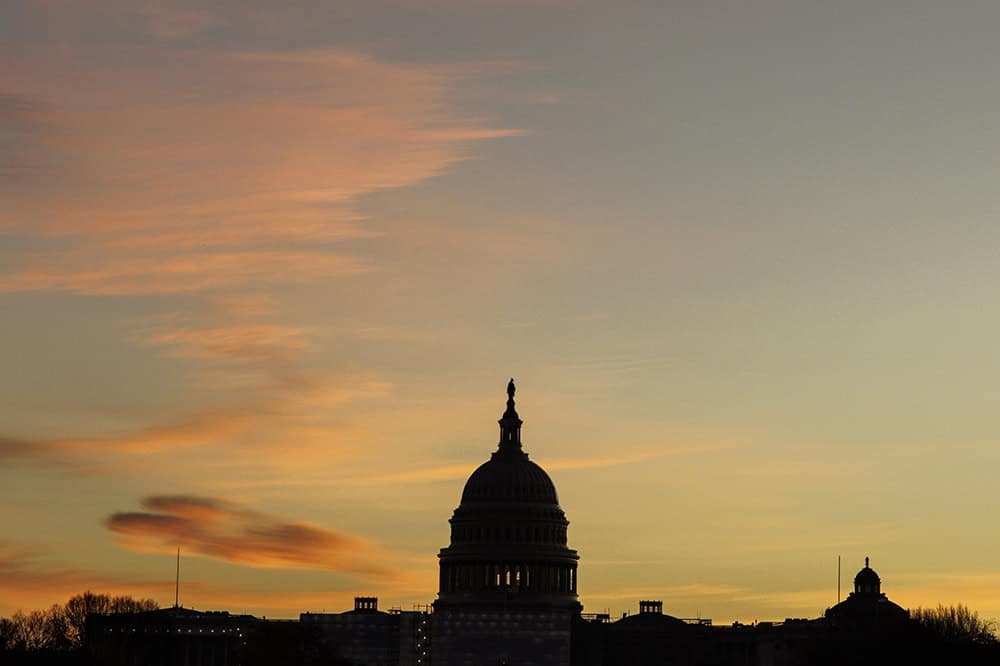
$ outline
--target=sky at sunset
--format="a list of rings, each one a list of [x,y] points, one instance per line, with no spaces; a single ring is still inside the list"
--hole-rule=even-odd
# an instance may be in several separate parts
[[[844,557],[844,589],[869,555],[889,597],[906,608],[958,602],[1000,619],[1000,440],[1000,4],[906,0],[811,2],[488,0],[301,1],[7,0],[0,5],[0,615],[51,605],[85,589],[174,601],[174,549],[181,547],[181,603],[275,617],[349,609],[354,595],[377,595],[383,608],[432,603],[437,590],[437,558],[466,477],[495,450],[508,377],[516,378],[525,449],[552,475],[580,557],[579,589],[586,612],[635,610],[639,599],[661,599],[670,615],[746,621],[818,616],[837,601],[837,556]]]

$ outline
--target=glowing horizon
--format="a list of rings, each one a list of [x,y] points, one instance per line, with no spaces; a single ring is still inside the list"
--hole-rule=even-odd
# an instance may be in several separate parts
[[[579,561],[580,596],[586,611],[633,611],[640,598],[662,599],[667,614],[726,622],[818,616],[836,601],[836,559],[843,556],[844,591],[868,555],[890,599],[907,608],[957,602],[1000,619],[1000,540],[986,528],[1000,459],[994,368],[1000,360],[995,177],[997,9],[885,1],[813,8],[776,0],[754,8],[642,1],[628,8],[562,0],[306,3],[288,10],[257,1],[220,3],[33,0],[0,10],[0,307],[5,340],[0,357],[0,516],[0,615],[52,605],[86,589],[173,601],[175,548],[182,547],[182,604],[272,616],[350,608],[354,595],[377,595],[384,607],[431,603],[437,591],[437,555],[466,477],[493,451],[506,378],[516,376],[526,450],[554,479]]]

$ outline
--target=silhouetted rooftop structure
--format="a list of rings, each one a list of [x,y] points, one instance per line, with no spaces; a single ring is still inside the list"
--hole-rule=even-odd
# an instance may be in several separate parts
[[[904,623],[909,620],[909,612],[891,601],[881,592],[881,579],[875,570],[870,567],[870,559],[866,557],[864,567],[854,577],[854,591],[843,601],[826,611],[825,617],[838,627],[864,630]]]
[[[182,664],[186,666],[214,666],[218,664],[244,664],[249,638],[256,630],[259,620],[251,615],[233,615],[225,611],[202,611],[176,606],[168,608],[127,614],[91,615],[87,618],[88,647],[91,658],[98,664],[122,664],[150,666]]]
[[[377,596],[356,596],[353,609],[340,613],[302,613],[298,622],[271,622],[224,612],[200,612],[180,607],[126,615],[89,617],[88,631],[94,663],[136,666],[215,666],[309,664],[384,666],[477,666],[499,664],[523,666],[645,666],[651,664],[678,666],[815,666],[836,664],[953,663],[939,659],[951,646],[932,654],[937,661],[925,661],[920,652],[926,644],[907,611],[888,599],[868,557],[854,578],[854,591],[819,618],[714,626],[709,618],[677,618],[665,612],[662,599],[640,599],[637,611],[612,622],[609,613],[583,613],[577,597],[578,553],[567,545],[568,522],[550,476],[527,456],[521,441],[522,422],[515,405],[514,379],[508,382],[506,407],[499,420],[500,438],[495,452],[469,476],[452,517],[449,544],[439,551],[439,592],[432,611],[379,611]],[[244,660],[252,652],[257,662]]]

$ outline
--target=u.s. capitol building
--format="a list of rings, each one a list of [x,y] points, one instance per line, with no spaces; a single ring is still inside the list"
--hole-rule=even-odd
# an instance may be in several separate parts
[[[665,664],[692,666],[774,666],[806,664],[919,663],[930,655],[907,611],[890,601],[881,590],[881,579],[866,561],[848,598],[816,618],[715,626],[708,619],[686,620],[664,614],[662,600],[638,600],[638,612],[613,620],[607,614],[585,614],[577,596],[580,556],[568,544],[568,523],[550,476],[522,450],[521,421],[515,407],[515,384],[508,383],[506,409],[499,420],[500,440],[492,456],[470,475],[451,519],[450,543],[439,551],[439,591],[433,605],[419,609],[382,611],[374,597],[357,597],[354,609],[341,613],[302,613],[298,622],[264,620],[220,612],[202,613],[178,607],[124,616],[92,616],[87,630],[94,663],[136,666],[215,666],[301,664],[384,666],[536,666]]]

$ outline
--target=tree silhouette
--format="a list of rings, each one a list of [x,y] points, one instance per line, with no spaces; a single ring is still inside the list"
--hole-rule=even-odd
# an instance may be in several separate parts
[[[997,623],[981,619],[978,613],[961,604],[950,606],[939,605],[934,609],[917,608],[911,612],[911,617],[916,621],[931,635],[941,641],[949,643],[984,644],[998,644]]]
[[[157,603],[150,599],[135,599],[129,596],[118,596],[112,597],[105,594],[97,594],[89,591],[70,597],[64,607],[64,612],[66,624],[67,637],[73,645],[80,645],[85,639],[85,626],[87,614],[110,614],[129,613],[154,610],[159,607]]]
[[[9,618],[0,619],[0,651],[13,652],[68,652],[81,647],[85,638],[86,616],[91,613],[129,613],[157,609],[158,605],[152,599],[135,599],[129,596],[111,596],[88,591],[71,597],[64,605],[55,604],[46,610],[17,611]]]

